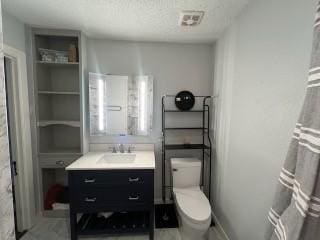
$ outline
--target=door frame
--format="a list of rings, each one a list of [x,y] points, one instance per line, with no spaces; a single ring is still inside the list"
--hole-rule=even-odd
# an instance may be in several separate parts
[[[17,154],[17,164],[19,172],[18,183],[19,187],[18,190],[20,199],[24,199],[20,201],[21,213],[21,224],[22,230],[30,229],[34,225],[36,217],[35,206],[34,171],[32,155],[32,143],[30,119],[30,112],[28,91],[27,70],[26,54],[19,50],[4,44],[4,55],[12,60],[12,61],[16,66],[16,72],[12,82],[13,90],[12,88],[13,105],[13,111],[15,122],[17,144],[16,148]]]

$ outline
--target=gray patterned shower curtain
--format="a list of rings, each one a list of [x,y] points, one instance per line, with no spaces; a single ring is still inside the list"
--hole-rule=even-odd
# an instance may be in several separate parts
[[[285,162],[281,171],[275,199],[268,215],[268,230],[266,239],[271,240],[320,240],[320,2],[319,2],[316,16],[312,57],[307,86],[307,94],[299,120],[295,127],[290,147]]]

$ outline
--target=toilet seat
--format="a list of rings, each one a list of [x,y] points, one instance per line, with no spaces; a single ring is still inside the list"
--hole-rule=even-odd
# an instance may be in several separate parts
[[[191,222],[195,224],[206,224],[211,218],[211,209],[210,204],[207,198],[201,190],[200,187],[193,187],[191,188],[173,188],[174,196],[175,194],[176,204],[183,216]]]

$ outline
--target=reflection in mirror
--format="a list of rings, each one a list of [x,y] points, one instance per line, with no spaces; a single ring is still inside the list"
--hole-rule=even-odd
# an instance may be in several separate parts
[[[89,77],[90,125],[90,132],[92,136],[115,135],[149,135],[152,129],[153,97],[153,78],[149,76],[138,76],[130,77],[126,76],[108,75],[93,73],[89,73]]]

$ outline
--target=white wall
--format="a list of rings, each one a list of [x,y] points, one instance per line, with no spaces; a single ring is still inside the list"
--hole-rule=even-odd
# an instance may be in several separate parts
[[[215,171],[213,185],[215,199],[213,203],[215,213],[230,239],[235,240],[257,240],[264,239],[267,211],[271,205],[281,165],[284,161],[294,126],[299,114],[304,97],[311,50],[313,21],[317,0],[268,0],[257,0],[252,2],[236,21],[217,42],[215,50],[215,94],[219,94],[216,137],[217,141],[217,156],[214,166]]]
[[[3,38],[4,44],[8,45],[21,51],[25,52],[25,24],[15,17],[8,13],[4,11],[3,12]]]
[[[165,94],[175,94],[182,90],[190,90],[196,95],[210,95],[212,91],[212,47],[211,45],[182,44],[160,43],[139,43],[123,41],[115,41],[87,39],[88,72],[109,73],[117,75],[122,75],[145,74],[154,76],[154,114],[153,131],[150,137],[128,137],[120,139],[116,137],[97,137],[91,138],[91,142],[97,143],[104,142],[111,143],[120,141],[138,143],[156,143],[156,177],[155,182],[156,186],[155,197],[160,199],[160,186],[161,176],[160,171],[161,121],[161,97]]]

